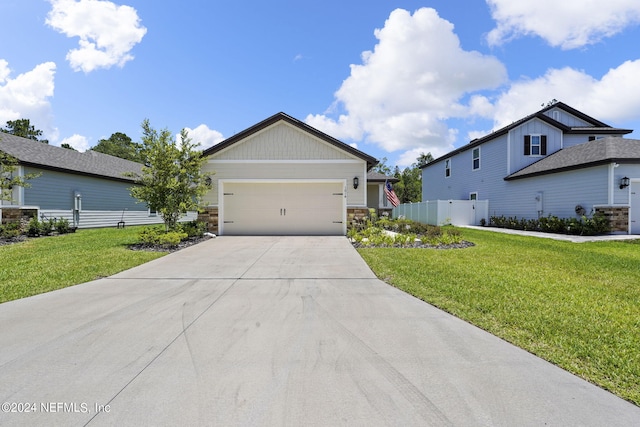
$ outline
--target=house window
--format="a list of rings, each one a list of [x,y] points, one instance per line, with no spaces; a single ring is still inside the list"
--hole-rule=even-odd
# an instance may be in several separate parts
[[[554,110],[552,113],[552,118],[557,121],[561,120],[560,119],[560,112],[558,110]]]
[[[477,147],[472,150],[472,169],[475,170],[480,169],[480,147]]]
[[[476,192],[473,192],[469,193],[469,200],[478,200],[478,193]]]
[[[446,159],[445,162],[445,177],[450,177],[451,173],[451,159]]]
[[[604,136],[589,136],[588,141],[599,140],[604,138]]]
[[[547,154],[547,135],[524,135],[524,156],[543,156]]]

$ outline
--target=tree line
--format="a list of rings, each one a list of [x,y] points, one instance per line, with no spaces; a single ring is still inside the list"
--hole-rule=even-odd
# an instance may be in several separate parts
[[[421,176],[422,178],[421,167],[434,160],[433,156],[429,153],[421,153],[413,164],[401,170],[397,165],[392,169],[386,164],[387,158],[383,158],[373,171],[392,177],[397,178],[399,181],[393,184],[393,189],[401,203],[409,203],[420,202],[422,199],[422,185]]]

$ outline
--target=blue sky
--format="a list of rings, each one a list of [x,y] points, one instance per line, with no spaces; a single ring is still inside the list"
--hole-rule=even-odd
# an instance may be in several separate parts
[[[534,112],[555,98],[613,126],[638,130],[627,137],[640,138],[640,2],[633,0],[606,2],[591,0],[532,0],[336,1],[310,2],[277,0],[223,2],[200,0],[169,2],[158,0],[3,0],[0,4],[0,123],[26,117],[55,145],[66,142],[83,151],[119,131],[139,142],[141,122],[147,117],[157,129],[166,128],[177,134],[183,127],[206,148],[282,110],[379,159],[386,157],[388,165],[408,166],[423,151],[437,156]]]

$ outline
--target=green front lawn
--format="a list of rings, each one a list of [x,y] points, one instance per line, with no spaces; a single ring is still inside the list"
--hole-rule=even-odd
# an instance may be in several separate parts
[[[58,289],[111,275],[165,255],[165,253],[128,250],[127,245],[135,243],[141,227],[129,227],[124,229],[109,228],[85,230],[79,230],[75,233],[58,236],[34,238],[22,243],[0,246],[0,303]]]
[[[584,243],[580,244],[461,228],[463,239],[476,243],[472,248],[447,250],[390,248],[363,248],[358,251],[379,277],[396,287],[468,321],[640,406],[640,241]]]

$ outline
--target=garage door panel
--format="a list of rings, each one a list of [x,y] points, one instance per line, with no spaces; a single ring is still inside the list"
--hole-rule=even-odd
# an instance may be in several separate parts
[[[243,183],[225,183],[223,193],[223,235],[263,235],[268,234],[279,235],[322,234],[339,235],[344,234],[343,220],[345,208],[345,203],[342,183],[311,182],[277,183],[247,182]]]

